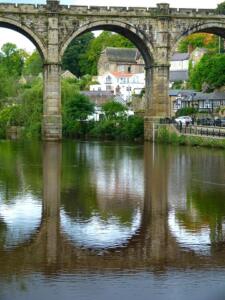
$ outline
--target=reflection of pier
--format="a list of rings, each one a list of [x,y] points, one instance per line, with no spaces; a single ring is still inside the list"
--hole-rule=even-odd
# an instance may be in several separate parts
[[[44,195],[42,221],[39,230],[30,240],[10,251],[1,252],[0,273],[7,274],[14,274],[25,270],[38,271],[49,274],[62,270],[65,272],[70,272],[83,269],[116,269],[118,270],[129,269],[152,268],[156,270],[163,270],[166,266],[171,267],[185,268],[187,267],[198,268],[202,267],[207,259],[207,265],[220,265],[225,263],[221,261],[221,252],[213,252],[213,246],[211,246],[211,256],[207,258],[188,250],[181,248],[171,233],[168,227],[168,181],[169,159],[167,159],[168,151],[163,148],[156,148],[154,152],[151,144],[145,145],[145,189],[144,210],[142,215],[142,219],[138,232],[128,239],[126,243],[115,249],[105,249],[101,251],[95,251],[81,247],[76,247],[61,230],[60,223],[60,193],[61,163],[61,145],[56,143],[49,143],[44,146],[43,173]]]

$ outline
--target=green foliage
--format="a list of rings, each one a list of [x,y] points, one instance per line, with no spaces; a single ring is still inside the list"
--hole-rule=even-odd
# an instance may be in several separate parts
[[[24,133],[25,137],[31,138],[36,137],[40,137],[41,135],[42,116],[43,112],[43,83],[41,79],[37,79],[33,84],[31,88],[25,90],[22,95],[22,100],[21,102],[23,118],[23,125],[25,128]]]
[[[90,102],[89,98],[82,94],[76,93],[73,98],[69,99],[66,100],[64,106],[64,112],[66,117],[73,121],[78,121],[82,120],[82,121],[86,119],[88,115],[90,115],[94,110],[94,104]]]
[[[89,66],[89,70],[85,69],[85,73],[91,74],[92,75],[96,75],[97,73],[97,65],[101,52],[107,47],[118,47],[133,48],[134,46],[129,40],[122,36],[118,34],[114,34],[111,32],[103,31],[100,35],[91,41],[88,47],[86,52],[84,53],[83,58],[86,65]]]
[[[108,140],[143,140],[144,132],[144,123],[143,118],[137,116],[133,116],[128,118],[124,117],[119,119],[116,118],[104,119],[100,121],[93,124],[93,128],[90,130],[89,135],[93,138],[103,139]]]
[[[225,2],[223,2],[217,5],[217,9],[216,10],[218,14],[225,14]]]
[[[126,108],[123,104],[113,101],[108,101],[110,102],[106,102],[102,107],[103,111],[108,119],[115,119],[121,117],[123,117],[125,112]]]
[[[188,116],[193,115],[197,113],[197,110],[195,108],[191,107],[185,107],[187,108],[182,108],[177,111],[176,114],[177,117],[182,116]]]
[[[0,54],[0,62],[1,66],[4,70],[4,71],[7,75],[8,76],[12,76],[19,77],[22,73],[22,71],[25,59],[28,55],[27,54],[24,50],[20,49],[18,49],[16,45],[11,43],[7,43],[2,46]]]
[[[218,49],[218,38],[214,35],[206,33],[196,33],[183,38],[178,47],[178,51],[183,53],[188,52],[188,47],[190,46],[194,49],[198,47],[202,48],[206,48],[211,50],[214,51]]]
[[[181,145],[194,146],[200,146],[214,148],[220,148],[225,149],[225,139],[221,139],[206,137],[196,136],[184,135],[180,135],[175,132],[171,131],[171,129],[164,125],[159,127],[156,138],[156,141],[160,143],[169,144]]]
[[[5,138],[7,129],[12,126],[23,127],[23,138],[41,138],[41,130],[43,110],[43,80],[37,76],[40,72],[42,63],[38,52],[34,52],[29,56],[12,44],[7,44],[2,47],[2,51],[0,57],[0,137]],[[126,107],[119,103],[111,101],[104,105],[103,108],[106,118],[99,122],[87,121],[88,115],[92,114],[94,110],[94,106],[87,97],[79,93],[81,89],[88,89],[91,82],[91,75],[85,75],[80,79],[62,79],[62,100],[63,122],[63,132],[64,136],[75,137],[81,137],[83,138],[87,136],[95,138],[114,139],[124,140],[125,139],[143,139],[143,119],[135,116],[128,118],[126,114]],[[112,35],[110,32],[105,34],[111,38],[111,45],[118,46],[118,43],[128,46],[127,41],[118,35]],[[19,79],[21,74],[29,76],[34,79],[25,84],[20,83]],[[7,70],[9,65],[12,69],[9,73]]]
[[[173,89],[183,89],[184,88],[184,84],[182,80],[178,81],[177,81],[173,83],[172,88]]]
[[[144,135],[144,119],[138,116],[131,116],[124,122],[123,126],[122,131],[124,139],[130,140],[143,139]]]
[[[31,75],[35,76],[39,75],[42,71],[42,60],[38,51],[34,51],[25,61],[23,73],[26,75]]]
[[[225,66],[225,55],[223,54],[213,54],[207,53],[209,54],[205,54],[198,64],[191,70],[190,75],[190,83],[193,89],[198,90],[202,90],[203,84],[208,86],[208,90],[210,91],[220,87],[224,85],[225,83],[225,72],[224,74]]]
[[[90,43],[94,38],[94,37],[93,33],[89,32],[73,40],[68,47],[64,54],[62,62],[62,66],[64,70],[68,70],[70,71],[78,77],[89,73],[90,75],[90,69],[89,65],[86,61],[86,59],[85,54]]]
[[[86,122],[87,117],[94,112],[94,104],[90,102],[89,98],[82,94],[76,93],[75,93],[66,99],[63,105],[63,131],[66,136],[85,136],[89,129],[90,124]]]
[[[92,76],[87,74],[87,75],[82,76],[79,81],[79,84],[80,90],[87,90],[85,91],[89,90],[90,85],[93,84],[92,80]]]
[[[0,65],[0,109],[4,107],[5,104],[9,101],[13,101],[13,98],[17,96],[19,88],[18,82],[15,81],[15,77],[11,76],[7,73],[1,63]]]

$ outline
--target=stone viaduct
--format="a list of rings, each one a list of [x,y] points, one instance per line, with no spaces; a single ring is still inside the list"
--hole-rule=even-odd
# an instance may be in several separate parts
[[[158,118],[169,116],[168,86],[169,78],[170,57],[174,52],[178,43],[183,37],[196,32],[206,32],[215,34],[225,37],[225,15],[218,15],[214,9],[184,9],[170,8],[169,4],[164,3],[158,4],[156,8],[120,7],[72,6],[60,5],[59,1],[53,0],[47,0],[47,5],[17,4],[0,4],[0,26],[16,30],[30,39],[35,45],[41,54],[43,61],[44,89],[43,136],[44,140],[60,140],[62,124],[61,117],[61,99],[60,82],[61,62],[64,52],[72,40],[85,32],[95,30],[107,30],[119,33],[131,40],[140,51],[144,59],[146,68],[146,98],[145,121],[145,137],[148,141],[152,135],[152,125]]]

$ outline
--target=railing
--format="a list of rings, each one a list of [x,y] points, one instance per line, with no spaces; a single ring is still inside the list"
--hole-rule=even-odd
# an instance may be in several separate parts
[[[175,124],[176,127],[179,132],[183,134],[196,135],[204,136],[221,137],[225,138],[225,127],[224,129],[219,127],[200,127],[191,125],[187,126],[183,126],[179,124]]]
[[[160,119],[160,124],[171,124],[182,134],[192,135],[205,136],[218,137],[225,138],[225,127],[213,126],[201,126],[193,124],[187,124],[177,123],[173,120],[175,119],[166,118],[164,119]]]

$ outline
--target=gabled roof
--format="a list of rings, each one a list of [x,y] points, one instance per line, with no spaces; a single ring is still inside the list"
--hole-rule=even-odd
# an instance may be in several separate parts
[[[196,93],[194,90],[190,90],[174,89],[170,89],[169,92],[169,96],[176,96],[180,95],[184,96],[188,96],[193,94]]]
[[[104,51],[109,61],[118,62],[136,63],[137,55],[138,50],[135,48],[123,48],[107,47]]]
[[[109,61],[115,62],[119,62],[136,63],[139,58],[140,60],[141,55],[140,51],[136,48],[122,48],[110,47],[106,47],[103,52],[105,52],[106,55]],[[177,52],[172,56],[171,61],[180,61],[189,60],[190,55],[188,54],[190,53],[181,53]]]
[[[177,96],[179,95],[187,100],[192,100],[190,99],[197,100],[225,100],[225,92],[217,92],[209,93],[197,92],[193,90],[169,90],[169,96]]]
[[[182,81],[187,81],[188,79],[188,70],[180,70],[178,71],[170,71],[169,75],[170,79],[171,82]]]
[[[189,60],[190,55],[188,54],[190,53],[183,53],[178,52],[174,53],[171,59],[171,61],[180,61]]]

